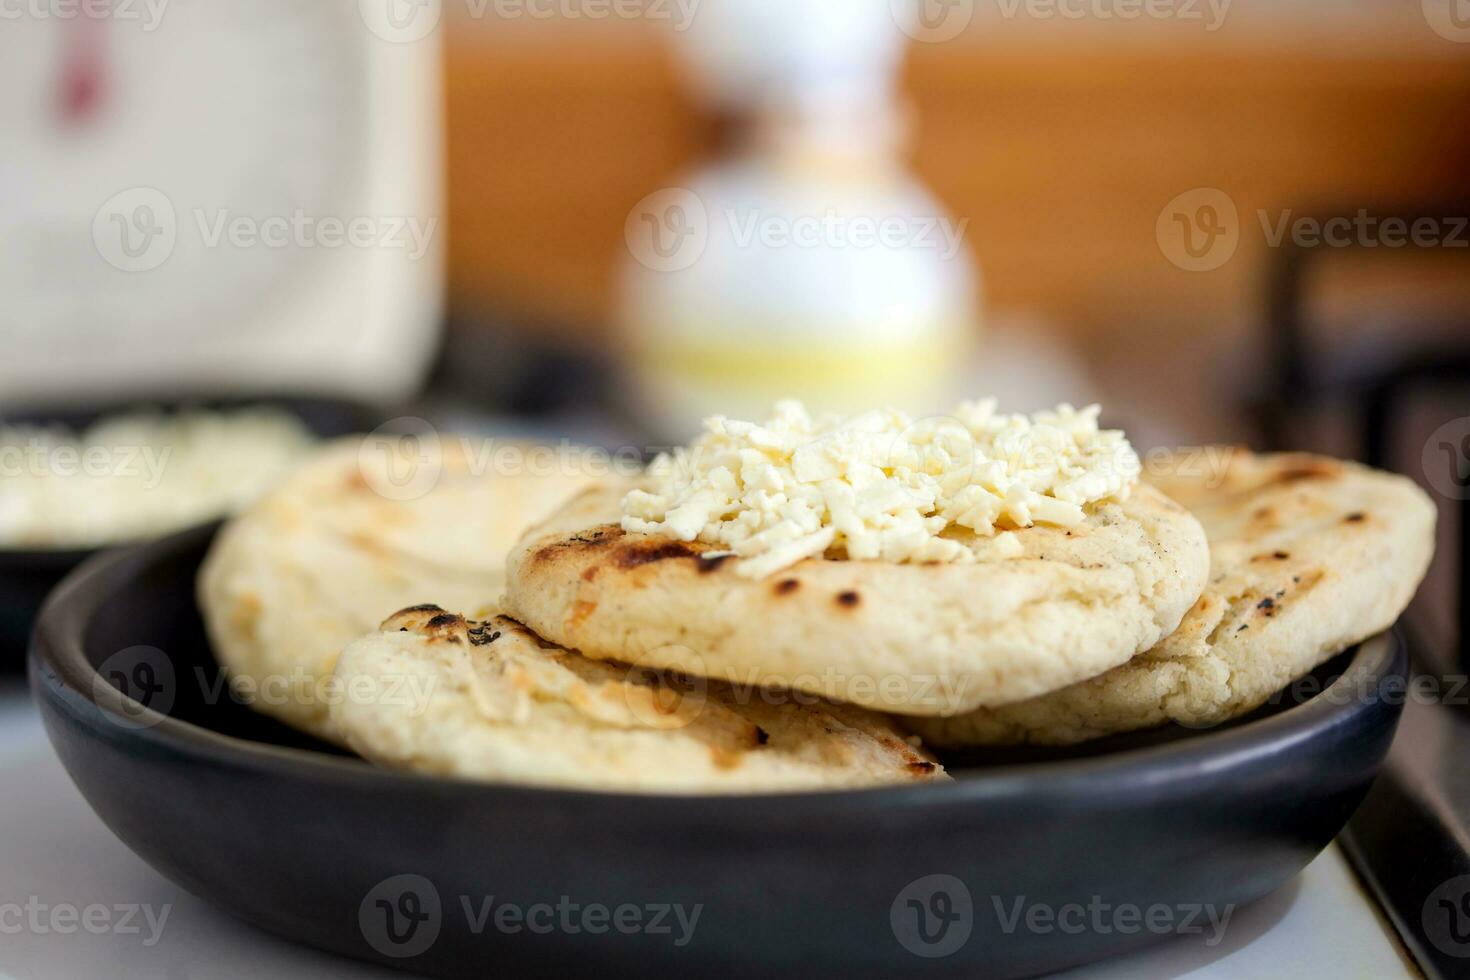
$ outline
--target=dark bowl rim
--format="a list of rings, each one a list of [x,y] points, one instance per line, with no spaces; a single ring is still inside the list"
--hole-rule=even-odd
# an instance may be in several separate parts
[[[610,792],[462,779],[382,769],[356,758],[242,739],[164,715],[130,700],[100,676],[87,659],[83,644],[89,623],[101,603],[140,569],[176,551],[195,546],[218,529],[217,521],[142,544],[101,552],[72,571],[46,600],[31,640],[29,658],[32,689],[43,708],[54,707],[85,728],[197,762],[228,766],[274,777],[288,775],[320,783],[341,783],[433,795],[483,794],[500,799],[556,799],[575,805],[645,807],[652,801],[676,814],[692,815],[702,810],[746,815],[772,807],[821,813],[859,801],[880,808],[961,805],[1022,795],[1068,795],[1152,786],[1247,765],[1254,759],[1290,749],[1377,708],[1389,708],[1389,725],[1399,714],[1395,705],[1350,696],[1352,689],[1371,690],[1406,669],[1406,654],[1395,628],[1361,642],[1341,674],[1312,698],[1267,717],[1173,741],[1090,757],[1008,764],[991,772],[966,770],[952,781],[866,788],[747,794],[685,794]],[[1340,701],[1328,695],[1335,691],[1350,694]],[[107,715],[118,716],[116,723],[96,720]]]

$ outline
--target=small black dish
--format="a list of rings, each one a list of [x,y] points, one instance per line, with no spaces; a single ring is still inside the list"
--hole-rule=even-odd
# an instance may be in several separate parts
[[[64,425],[77,432],[102,418],[135,409],[154,408],[173,413],[188,408],[227,410],[255,406],[278,407],[297,415],[312,432],[324,439],[370,429],[374,423],[368,410],[351,402],[320,398],[265,397],[232,399],[206,398],[180,401],[118,404],[50,410],[0,410],[0,424]],[[27,639],[44,598],[64,576],[88,557],[101,549],[0,549],[0,674],[21,671]]]
[[[1402,646],[1388,633],[1343,654],[1326,672],[1322,694],[1225,729],[1157,736],[1110,753],[1035,761],[992,757],[984,767],[955,762],[953,783],[857,791],[726,798],[600,794],[463,782],[378,770],[262,719],[223,694],[193,599],[194,576],[213,532],[203,527],[151,544],[94,558],[57,589],[40,617],[31,657],[32,684],[54,747],[91,806],[124,842],[171,880],[256,926],[326,950],[428,974],[456,977],[556,975],[593,969],[605,975],[768,975],[778,970],[816,975],[1022,977],[1092,961],[1183,931],[1208,930],[1208,914],[1254,901],[1286,883],[1338,833],[1363,796],[1393,738],[1405,665]]]

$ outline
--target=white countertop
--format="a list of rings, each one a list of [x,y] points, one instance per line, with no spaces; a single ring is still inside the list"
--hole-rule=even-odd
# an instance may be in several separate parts
[[[162,878],[109,833],[74,788],[53,753],[22,686],[0,681],[0,833],[0,910],[30,903],[52,907],[142,906],[152,913],[156,930],[143,915],[136,916],[137,931],[126,934],[78,929],[68,934],[17,928],[18,915],[0,915],[0,974],[31,980],[71,980],[76,977],[107,976],[122,980],[164,977],[174,980],[232,980],[262,976],[383,977],[404,976],[299,947],[238,922]],[[1204,935],[1173,939],[1139,953],[1066,974],[1070,978],[1117,980],[1219,980],[1285,976],[1298,980],[1360,978],[1375,980],[1418,977],[1383,920],[1359,887],[1339,849],[1334,845],[1282,891],[1234,914],[1219,944],[1207,947]]]

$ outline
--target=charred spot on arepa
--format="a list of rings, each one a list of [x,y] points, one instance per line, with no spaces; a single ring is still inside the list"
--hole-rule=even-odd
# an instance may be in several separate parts
[[[592,551],[609,546],[624,535],[624,531],[616,525],[604,525],[548,542],[535,549],[531,556],[532,562],[550,562],[567,553]]]
[[[1342,471],[1341,465],[1331,460],[1311,456],[1292,460],[1269,478],[1268,483],[1290,483],[1304,480],[1332,478],[1341,475]]]
[[[494,628],[494,624],[490,622],[478,622],[469,624],[468,634],[471,644],[475,646],[482,646],[490,644],[502,637],[502,632]]]
[[[700,554],[697,559],[698,571],[702,574],[708,574],[717,570],[726,562],[732,559],[734,555],[727,553],[718,553],[710,555]]]
[[[1367,516],[1363,511],[1353,511],[1344,516],[1343,523],[1360,523],[1366,520]]]
[[[862,600],[860,594],[856,591],[849,590],[839,593],[836,597],[837,604],[845,608],[851,609],[859,606]]]
[[[774,585],[773,590],[777,595],[789,595],[797,590],[800,586],[799,580],[792,578],[788,578],[780,581]]]
[[[612,558],[620,568],[629,569],[678,558],[700,558],[701,550],[691,543],[675,540],[653,539],[644,541],[633,542],[619,549]]]

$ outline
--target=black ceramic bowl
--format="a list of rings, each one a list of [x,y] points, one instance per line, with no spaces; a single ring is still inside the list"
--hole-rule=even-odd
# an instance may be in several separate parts
[[[1161,733],[1040,761],[995,755],[983,767],[952,758],[954,783],[859,791],[731,798],[599,794],[463,782],[382,771],[292,734],[223,696],[193,599],[193,579],[212,532],[206,528],[89,561],[51,596],[35,632],[31,678],[54,747],[93,808],[121,839],[171,880],[258,927],[340,954],[442,976],[527,976],[595,969],[604,974],[766,975],[779,969],[821,975],[1016,977],[1084,963],[1204,925],[1209,913],[1256,900],[1287,882],[1337,834],[1364,794],[1392,739],[1398,701],[1375,694],[1404,676],[1404,653],[1391,635],[1380,636],[1337,658],[1322,694],[1215,731]],[[152,707],[125,698],[120,684]]]
[[[0,673],[21,670],[28,635],[45,596],[75,567],[99,549],[82,550],[66,549],[0,549]],[[188,406],[222,410],[260,405],[277,406],[298,415],[310,430],[324,438],[348,434],[372,427],[367,409],[337,399],[268,397],[228,400],[213,398],[164,403],[122,404],[48,411],[32,410],[7,410],[0,413],[0,423],[61,424],[78,431],[106,416],[137,408],[154,407],[173,412]]]

